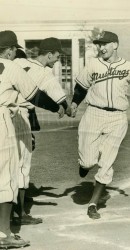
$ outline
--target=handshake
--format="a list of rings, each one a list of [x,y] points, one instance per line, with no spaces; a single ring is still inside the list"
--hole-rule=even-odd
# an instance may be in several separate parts
[[[73,102],[72,103],[70,106],[68,105],[66,110],[65,111],[62,105],[59,105],[59,111],[58,109],[59,118],[62,118],[64,115],[65,114],[70,117],[74,117],[73,118],[76,116],[77,110],[77,104]]]

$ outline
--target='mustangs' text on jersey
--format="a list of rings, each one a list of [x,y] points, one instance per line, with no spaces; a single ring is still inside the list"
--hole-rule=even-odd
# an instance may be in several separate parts
[[[83,70],[76,79],[76,82],[82,86],[83,88],[88,89],[88,92],[86,96],[86,103],[96,106],[101,107],[106,107],[113,108],[121,110],[125,110],[127,109],[129,105],[127,97],[128,93],[128,88],[130,81],[130,62],[127,61],[121,58],[116,62],[112,63],[109,63],[105,61],[101,58],[91,58],[88,62]]]

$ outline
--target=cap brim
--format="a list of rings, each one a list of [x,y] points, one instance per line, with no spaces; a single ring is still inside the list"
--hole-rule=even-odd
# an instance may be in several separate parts
[[[18,44],[14,45],[17,47],[15,48],[24,48]]]
[[[110,43],[110,41],[102,40],[94,40],[93,43],[94,44],[106,43]]]
[[[112,43],[113,42],[114,43],[118,43],[118,41],[114,41],[108,40],[110,41],[106,40],[94,40],[93,43],[94,44],[107,43]]]

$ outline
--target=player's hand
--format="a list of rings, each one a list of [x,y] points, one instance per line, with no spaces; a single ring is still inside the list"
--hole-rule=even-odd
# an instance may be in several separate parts
[[[65,111],[62,105],[59,105],[59,111],[58,109],[59,118],[62,118],[64,116],[65,112]]]
[[[68,104],[66,111],[65,109],[65,114],[70,117],[71,115],[71,108]]]
[[[77,104],[73,102],[71,105],[70,110],[71,108],[71,115],[70,116],[74,118],[76,116],[77,110]]]
[[[8,110],[9,108],[11,118],[14,118],[15,116],[18,112],[18,105],[14,103],[10,103],[8,106]]]

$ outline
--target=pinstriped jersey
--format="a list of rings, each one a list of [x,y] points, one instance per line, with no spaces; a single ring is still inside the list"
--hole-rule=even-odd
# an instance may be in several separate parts
[[[63,90],[60,84],[56,79],[52,72],[52,71],[53,70],[48,67],[43,67],[43,65],[39,62],[37,60],[31,59],[18,58],[14,60],[17,63],[24,69],[25,69],[27,73],[33,80],[39,88],[41,90],[45,92],[49,96],[56,102],[59,104],[66,99],[66,95]]]
[[[19,94],[21,93],[22,97],[22,101],[25,102],[25,98],[27,100],[30,100],[36,93],[38,89],[38,88],[33,82],[31,78],[29,78],[24,70],[12,61],[6,59],[0,58],[0,105],[8,106],[11,104],[17,103],[17,99]]]
[[[109,63],[105,61],[101,58],[91,58],[83,70],[76,79],[76,82],[82,86],[83,88],[88,90],[87,94],[85,98],[85,102],[92,105],[97,106],[102,108],[105,107],[113,108],[125,111],[128,108],[129,104],[127,97],[128,93],[128,88],[130,81],[130,62],[126,61],[125,59],[121,58],[116,62],[112,63]]]

